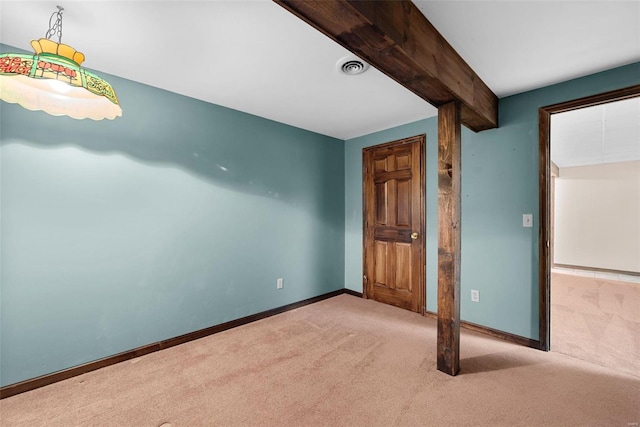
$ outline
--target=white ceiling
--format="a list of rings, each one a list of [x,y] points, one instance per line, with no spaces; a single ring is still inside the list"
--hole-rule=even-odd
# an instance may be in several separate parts
[[[42,37],[48,27],[49,17],[58,3],[65,7],[63,41],[86,54],[86,67],[342,139],[350,138],[436,115],[434,108],[372,67],[360,76],[344,76],[335,69],[336,61],[350,53],[277,5],[267,0],[241,1],[84,1],[65,0],[45,1],[0,1],[0,42],[27,50],[31,39]],[[640,1],[434,1],[414,0],[419,8],[496,94],[501,97],[640,60]],[[178,65],[194,70],[187,78],[175,78]]]
[[[640,61],[640,1],[591,0],[587,1],[562,0],[550,1],[505,0],[501,1],[413,1],[423,13],[499,98],[635,62]]]
[[[627,100],[585,108],[564,113],[552,115],[551,130],[551,159],[559,168],[640,160],[640,97]]]

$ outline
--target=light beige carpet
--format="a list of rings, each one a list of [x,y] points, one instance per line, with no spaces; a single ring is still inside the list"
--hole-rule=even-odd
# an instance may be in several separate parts
[[[553,273],[551,281],[551,350],[640,377],[640,284],[566,274]]]
[[[435,370],[436,324],[434,320],[393,307],[347,295],[337,297],[199,340],[165,350],[0,401],[1,426],[160,426],[167,423],[173,426],[395,426],[626,426],[640,421],[640,379],[560,354],[542,352],[465,331],[461,337],[462,370],[459,376],[451,377]]]

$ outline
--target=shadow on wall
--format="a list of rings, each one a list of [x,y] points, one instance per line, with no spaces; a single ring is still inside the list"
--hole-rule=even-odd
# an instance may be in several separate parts
[[[342,177],[344,169],[342,141],[272,121],[116,77],[104,75],[116,90],[123,109],[123,116],[112,121],[77,120],[66,117],[55,117],[41,111],[33,112],[12,104],[3,103],[0,112],[1,123],[0,144],[18,143],[50,148],[72,145],[94,153],[120,153],[144,163],[174,166],[197,175],[220,186],[255,195],[277,199],[298,205],[311,203],[311,207],[316,208],[325,202],[342,182],[325,178],[333,176]],[[205,89],[215,90],[215,81],[210,87]]]
[[[342,288],[344,284],[344,145],[342,141],[116,77],[104,75],[118,93],[124,116],[113,121],[75,120],[0,102],[0,141],[2,145],[2,270],[0,310],[2,317],[0,386],[28,379]],[[275,280],[284,276],[285,288],[276,291]]]

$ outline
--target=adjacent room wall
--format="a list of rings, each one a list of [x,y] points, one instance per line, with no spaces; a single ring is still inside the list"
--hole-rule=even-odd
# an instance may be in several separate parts
[[[125,113],[114,121],[77,120],[28,111],[16,105],[0,102],[1,254],[0,320],[1,382],[2,386],[46,374],[182,334],[343,288],[344,284],[344,150],[342,141],[111,76],[105,76],[116,90]],[[276,291],[276,278],[284,277],[284,289]]]
[[[539,338],[538,301],[539,284],[538,223],[538,133],[538,109],[544,106],[625,87],[640,83],[640,62],[536,90],[500,99],[499,104],[500,128],[475,134],[464,127],[462,135],[462,248],[461,271],[461,316],[463,320],[532,339]],[[426,132],[427,145],[426,154],[427,294],[426,308],[437,312],[437,137],[437,118],[430,119],[345,141],[345,287],[362,292],[362,148]],[[534,214],[534,227],[522,228],[522,216],[525,212]],[[469,296],[472,289],[480,291],[480,302],[472,303]]]
[[[626,162],[562,168],[556,182],[554,256],[557,264],[598,268],[640,273],[640,161]]]

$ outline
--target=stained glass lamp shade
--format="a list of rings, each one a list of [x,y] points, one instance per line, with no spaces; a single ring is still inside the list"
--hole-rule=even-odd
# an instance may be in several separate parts
[[[34,50],[34,55],[11,53],[0,54],[0,99],[10,103],[16,103],[29,110],[41,110],[55,116],[67,116],[77,119],[89,118],[94,120],[111,119],[122,116],[122,111],[115,93],[110,84],[100,77],[80,67],[84,59],[84,54],[67,45],[44,38],[30,42]],[[61,39],[61,7],[59,11],[53,14],[58,18],[59,30],[54,25],[46,35],[52,34],[52,29],[58,31]]]

